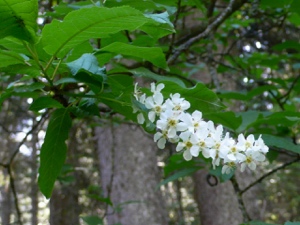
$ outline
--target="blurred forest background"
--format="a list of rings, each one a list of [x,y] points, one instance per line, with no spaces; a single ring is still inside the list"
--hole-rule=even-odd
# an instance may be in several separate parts
[[[122,32],[111,37],[110,42],[131,42],[143,46],[160,46],[164,51],[170,70],[165,72],[141,60],[132,60],[117,56],[105,65],[109,68],[125,68],[141,83],[148,85],[157,74],[176,78],[191,86],[201,82],[214,91],[227,108],[225,112],[205,114],[204,118],[222,124],[236,134],[240,132],[270,134],[266,140],[278,144],[271,146],[267,157],[269,161],[259,165],[256,171],[236,172],[236,179],[240,189],[238,193],[230,181],[224,182],[210,171],[209,166],[200,160],[185,162],[172,144],[168,144],[165,150],[159,150],[153,140],[153,135],[146,133],[143,129],[114,112],[104,105],[99,105],[100,116],[89,116],[82,119],[74,119],[69,138],[67,160],[57,181],[51,199],[47,200],[39,191],[37,183],[40,150],[49,118],[40,116],[28,110],[33,98],[13,96],[3,102],[0,115],[0,224],[51,225],[103,224],[136,225],[232,225],[243,223],[245,213],[253,220],[266,222],[261,224],[282,224],[288,221],[300,221],[299,132],[300,112],[300,2],[288,0],[275,1],[267,0],[162,0],[79,1],[39,0],[39,14],[38,23],[41,27],[55,19],[63,19],[67,13],[85,7],[97,6],[110,7],[129,5],[143,12],[154,12],[166,13],[177,32],[161,38],[156,42],[148,36],[140,37],[136,33]],[[15,78],[6,71],[0,71],[0,94]],[[244,202],[246,212],[240,209],[240,199]],[[140,78],[142,73],[148,78]]]

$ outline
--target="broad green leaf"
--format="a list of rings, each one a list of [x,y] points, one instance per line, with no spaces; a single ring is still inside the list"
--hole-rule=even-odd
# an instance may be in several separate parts
[[[54,185],[55,181],[59,175],[64,164],[66,158],[67,148],[65,141],[67,140],[68,136],[72,123],[68,110],[63,108],[64,109],[58,109],[54,111],[50,119],[43,144],[41,148],[40,159],[40,163],[38,183],[40,189],[46,198],[50,198]]]
[[[20,64],[24,64],[26,63],[26,59],[19,54],[14,52],[4,50],[0,50],[0,67],[6,67],[11,65]]]
[[[145,14],[146,18],[147,17],[152,19],[140,28],[140,29],[148,34],[154,38],[158,39],[171,33],[174,33],[175,31],[173,25],[169,20],[168,16],[169,16],[167,12],[163,12],[165,13],[157,14]]]
[[[169,162],[168,163],[164,168],[164,176],[168,176],[172,173],[179,170],[190,168],[196,168],[200,169],[203,168],[203,161],[199,158],[194,158],[193,160],[187,161],[182,157],[182,154],[174,154],[169,158]]]
[[[224,106],[219,100],[216,94],[205,86],[205,85],[201,83],[197,83],[195,87],[189,88],[184,88],[173,82],[167,81],[163,81],[159,83],[164,83],[165,87],[162,91],[163,94],[165,98],[169,98],[170,94],[180,93],[181,97],[185,98],[186,100],[190,102],[191,106],[190,111],[192,112],[196,110],[198,110],[204,113],[213,112],[219,111],[225,108]]]
[[[242,120],[242,123],[237,130],[238,133],[242,132],[247,129],[250,124],[254,123],[261,114],[261,112],[255,111],[248,111],[244,112],[236,113],[237,116],[241,116]]]
[[[266,145],[275,147],[287,150],[295,153],[300,154],[300,145],[295,145],[291,139],[289,139],[272,135],[268,134],[263,134],[262,137]]]
[[[98,66],[98,62],[96,57],[92,54],[87,53],[85,54],[84,54],[78,59],[74,61],[67,63],[67,66],[70,68],[71,72],[73,75],[77,74],[80,69],[83,69],[93,74],[98,75],[105,76],[104,71],[105,71],[105,67],[101,68]]]
[[[40,110],[47,108],[63,108],[63,105],[56,100],[50,97],[46,96],[42,96],[34,101],[29,108],[29,110],[31,110],[37,112]]]
[[[198,170],[199,170],[199,168],[195,168],[196,167],[192,168],[187,168],[179,171],[170,176],[158,184],[158,188],[159,187],[168,183],[179,179],[180,178],[191,175],[192,174]]]
[[[133,120],[131,121],[136,121],[136,115],[133,113],[132,102],[131,100],[133,95],[134,89],[133,82],[133,78],[129,76],[121,75],[109,75],[107,81],[109,88],[108,90],[104,92],[99,95],[99,99],[105,104],[107,105],[116,112],[117,112],[123,115],[128,119]]]
[[[225,173],[224,175],[222,172],[222,167],[224,166],[219,165],[221,166],[218,166],[214,169],[210,169],[209,173],[212,175],[216,176],[217,177],[218,177],[221,182],[225,182],[229,180],[234,175],[235,171],[235,169],[231,170],[232,171],[228,174]]]
[[[298,222],[287,222],[283,225],[300,225],[300,221]]]
[[[126,6],[122,7],[114,8],[102,8],[98,7],[90,8],[85,8],[71,12],[67,15],[63,21],[54,20],[49,24],[45,26],[42,32],[42,43],[44,44],[44,48],[47,53],[62,58],[73,48],[77,45],[92,38],[103,38],[123,30],[127,30],[131,31],[137,29],[144,24],[149,21],[141,12],[133,8]]]
[[[23,40],[33,43],[35,38],[35,33],[37,30],[37,24],[36,22],[38,14],[38,0],[0,0],[0,38],[3,38],[7,36],[12,36],[17,38]]]
[[[261,0],[260,3],[262,8],[272,7],[277,8],[282,8],[288,5],[290,5],[293,0],[282,0],[278,1],[270,0]]]
[[[115,55],[121,54],[122,55],[131,56],[143,59],[143,60],[151,62],[153,64],[158,67],[165,69],[167,68],[167,65],[164,54],[161,48],[157,47],[141,47],[128,44],[119,42],[115,42],[105,47],[101,49],[100,48],[99,54],[100,52],[99,58],[102,62],[103,61],[103,57],[105,57],[104,62],[101,63],[105,63],[109,61],[108,60],[112,58],[112,54],[104,54],[104,56],[101,53],[111,52]]]
[[[100,217],[96,216],[81,216],[81,219],[86,223],[84,224],[91,225],[103,225],[103,221]]]
[[[159,82],[162,81],[170,81],[176,83],[182,87],[186,87],[184,83],[181,79],[174,77],[168,76],[164,75],[166,76],[156,74],[149,70],[143,67],[141,67],[139,68],[130,70],[128,71],[132,73],[136,76],[139,77],[143,77],[150,78],[154,80]]]
[[[231,112],[219,112],[215,113],[210,113],[205,115],[205,118],[213,121],[214,123],[221,124],[226,127],[233,130],[237,130],[237,128],[241,125],[242,121],[242,117],[241,116],[237,116],[235,113]]]
[[[96,116],[100,117],[100,113],[99,108],[97,105],[97,102],[95,98],[83,98],[80,102],[78,106],[74,106],[70,108],[71,111],[76,117],[81,118],[91,116]]]

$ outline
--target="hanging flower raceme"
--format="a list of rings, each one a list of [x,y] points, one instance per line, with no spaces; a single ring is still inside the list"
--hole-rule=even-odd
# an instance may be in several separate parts
[[[154,136],[154,140],[160,149],[165,148],[166,143],[169,142],[177,144],[176,151],[183,151],[183,156],[185,160],[190,160],[194,157],[198,157],[200,153],[206,158],[212,159],[212,164],[214,168],[222,163],[222,173],[229,173],[239,164],[243,172],[247,166],[254,171],[257,163],[265,160],[265,155],[268,151],[268,146],[266,146],[261,136],[256,140],[252,134],[246,137],[242,134],[239,134],[237,140],[233,139],[228,132],[224,135],[224,130],[222,125],[215,126],[212,121],[203,121],[201,112],[196,110],[191,114],[186,111],[190,108],[190,103],[179,95],[179,93],[172,94],[165,100],[161,92],[165,85],[161,83],[157,85],[151,82],[151,96],[146,96],[146,94],[141,92],[136,83],[134,94],[135,99],[140,103],[148,110],[148,120],[155,124],[157,131]],[[142,124],[146,121],[144,115],[137,107],[134,107],[134,112],[138,112],[137,118],[139,123]]]

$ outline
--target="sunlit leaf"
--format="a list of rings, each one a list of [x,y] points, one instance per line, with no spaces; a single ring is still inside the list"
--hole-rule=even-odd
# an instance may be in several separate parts
[[[141,47],[123,43],[119,42],[115,42],[111,44],[101,49],[100,49],[99,53],[106,52],[110,52],[115,54],[115,55],[119,54],[127,56],[131,56],[143,59],[143,60],[151,62],[153,64],[158,67],[166,69],[168,67],[167,66],[164,54],[161,48],[155,47]],[[106,63],[113,56],[109,55],[107,59],[106,59],[104,63]],[[101,61],[101,58],[104,56],[100,55],[99,57]]]
[[[4,50],[0,50],[0,67],[5,67],[16,64],[25,64],[26,61],[24,57],[23,58],[20,54],[13,52]]]
[[[81,216],[81,219],[86,223],[84,224],[91,225],[103,225],[103,221],[100,217],[96,216]]]
[[[37,24],[36,22],[38,14],[38,0],[0,0],[0,38],[3,38],[7,36],[12,36],[17,38],[23,40],[33,43],[35,40],[35,33],[37,30]]]
[[[176,83],[168,81],[162,81],[161,83],[165,83],[165,87],[162,91],[163,95],[164,93],[165,98],[169,98],[170,94],[180,93],[181,97],[183,97],[190,102],[191,106],[190,111],[192,112],[196,110],[202,111],[203,113],[214,112],[219,111],[225,108],[224,106],[219,100],[216,94],[205,86],[205,85],[201,83],[197,83],[195,87],[189,88],[184,88],[180,86]]]
[[[50,97],[46,96],[42,96],[34,101],[29,108],[29,110],[35,111],[38,112],[40,110],[47,108],[63,108],[62,104],[57,101],[54,99]]]
[[[133,8],[126,6],[123,7],[113,8],[96,7],[79,9],[68,14],[63,21],[54,20],[49,24],[45,26],[42,32],[42,42],[47,53],[63,58],[72,48],[81,43],[92,38],[100,38],[109,37],[110,34],[116,33],[122,30],[127,30],[131,31],[136,29],[150,20],[144,16],[141,12]]]
[[[280,137],[269,134],[263,134],[262,137],[266,145],[276,147],[282,149],[284,149],[295,153],[300,154],[300,145],[295,145],[291,139]]]

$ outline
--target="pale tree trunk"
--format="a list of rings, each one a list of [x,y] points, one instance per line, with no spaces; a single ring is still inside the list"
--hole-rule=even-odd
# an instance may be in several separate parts
[[[80,209],[79,202],[78,197],[79,199],[79,188],[76,181],[69,184],[65,184],[57,185],[56,186],[52,194],[50,201],[50,225],[79,225],[79,216],[81,211]],[[74,166],[76,166],[78,162],[77,148],[79,144],[76,138],[76,133],[77,129],[74,125],[70,132],[68,148],[68,154],[67,159],[68,159],[67,163],[70,162]],[[76,179],[76,174],[74,174],[75,178]]]
[[[193,177],[194,178],[195,192],[195,199],[198,205],[200,215],[201,225],[235,225],[239,224],[243,222],[243,217],[241,212],[239,209],[238,200],[232,185],[230,181],[223,183],[219,183],[214,186],[215,182],[214,178],[210,179],[210,183],[207,180],[208,171],[203,169],[196,172]]]
[[[38,169],[37,160],[37,151],[38,137],[36,132],[35,131],[32,135],[32,145],[31,164],[31,190],[30,194],[31,200],[31,207],[32,205],[31,212],[31,225],[37,225],[38,223],[38,195],[39,191],[37,183],[37,173]]]
[[[156,152],[157,148],[151,137],[147,136],[139,126],[125,124],[115,125],[109,124],[109,125],[96,128],[96,134],[98,145],[98,150],[102,183],[105,195],[110,197],[114,207],[107,207],[107,221],[109,225],[115,224],[130,225],[164,225],[168,224],[168,217],[165,207],[165,203],[161,193],[157,186],[160,180],[157,164]]]
[[[1,188],[1,200],[0,204],[1,218],[1,224],[5,225],[9,225],[10,223],[10,218],[12,211],[12,196],[10,186],[9,177],[8,175],[4,173],[4,181],[5,185]]]

